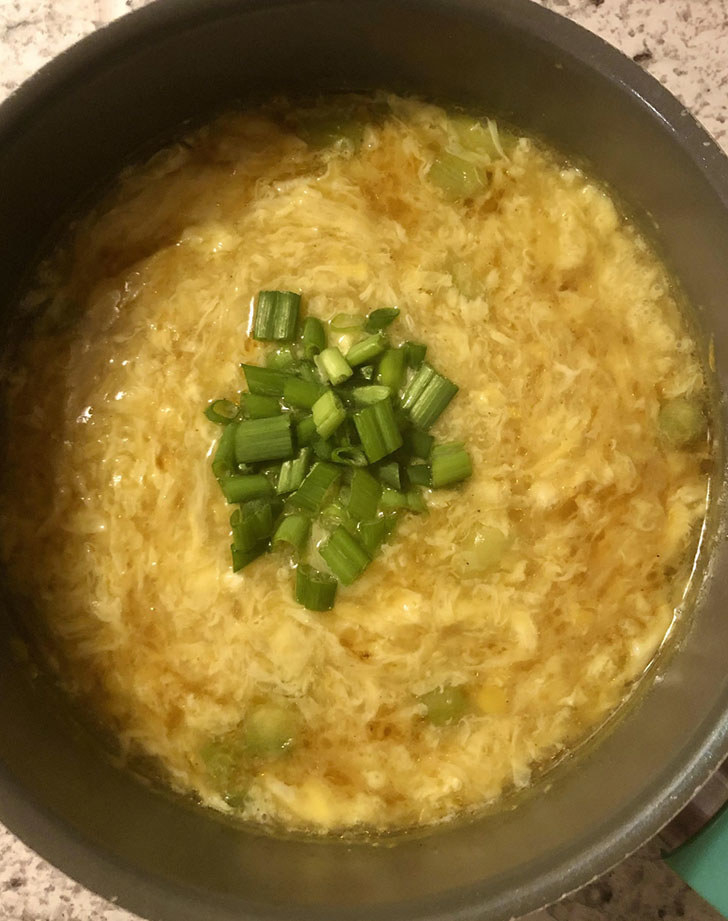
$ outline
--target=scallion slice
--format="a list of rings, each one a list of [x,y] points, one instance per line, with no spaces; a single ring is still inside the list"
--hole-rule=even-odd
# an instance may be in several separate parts
[[[334,447],[331,441],[323,439],[316,435],[313,439],[311,445],[315,455],[319,460],[326,461],[330,461]]]
[[[352,401],[360,405],[365,406],[371,405],[391,396],[391,392],[389,388],[383,385],[372,384],[352,388],[349,393]]]
[[[225,399],[219,399],[211,402],[205,410],[205,416],[211,421],[217,424],[226,425],[235,420],[238,414],[238,407],[232,401]]]
[[[379,480],[386,486],[395,490],[402,490],[402,482],[400,465],[396,462],[391,462],[386,464],[380,465],[376,472]]]
[[[217,479],[233,474],[235,466],[235,442],[237,423],[225,425],[217,447],[212,464],[212,471]]]
[[[407,505],[410,510],[416,513],[423,513],[427,511],[427,504],[421,492],[418,488],[414,487],[406,491]]]
[[[407,451],[415,457],[428,461],[434,442],[434,437],[419,429],[415,428],[407,428],[404,433],[404,446]]]
[[[428,487],[432,485],[432,476],[431,467],[426,464],[410,464],[407,468],[407,477],[412,485]]]
[[[254,339],[268,341],[289,341],[295,338],[301,295],[288,291],[260,291],[257,298],[252,335]]]
[[[363,469],[358,469],[353,472],[348,501],[346,507],[349,516],[356,521],[364,521],[375,517],[382,492],[382,486],[370,473]]]
[[[446,151],[434,160],[428,172],[428,179],[437,186],[451,199],[459,199],[470,198],[485,188],[487,184],[487,174],[473,162],[450,152]]]
[[[369,521],[361,521],[357,527],[357,532],[358,538],[361,544],[370,557],[373,557],[380,547],[391,534],[396,526],[396,515],[386,515]]]
[[[265,396],[282,397],[286,380],[289,375],[281,371],[243,363],[241,364],[249,391],[254,394]]]
[[[275,370],[280,370],[284,371],[289,370],[293,367],[296,362],[296,358],[293,349],[291,345],[284,345],[266,355],[266,366]]]
[[[346,411],[343,407],[340,400],[332,390],[326,390],[315,402],[312,407],[312,414],[316,429],[320,437],[326,439],[336,431],[346,418]]]
[[[467,479],[472,473],[472,461],[462,443],[449,443],[440,445],[435,445],[432,450],[431,459],[432,484],[433,488],[440,488],[449,486]]]
[[[251,474],[249,475],[234,475],[226,476],[220,479],[220,487],[225,497],[229,503],[240,503],[261,497],[273,495],[273,488],[267,477],[262,474]]]
[[[288,544],[295,552],[301,553],[308,539],[311,528],[311,518],[301,513],[295,513],[286,516],[281,520],[272,538],[272,547],[276,549]]]
[[[326,336],[323,324],[318,318],[309,315],[304,322],[302,337],[303,352],[306,359],[311,359],[326,348]]]
[[[233,572],[237,572],[244,568],[262,555],[268,550],[269,544],[268,540],[263,540],[248,551],[242,549],[233,544],[230,547],[232,559],[232,566]]]
[[[309,468],[311,456],[311,449],[308,447],[303,447],[295,459],[285,461],[281,466],[278,478],[276,489],[277,494],[280,495],[292,492],[300,487]]]
[[[370,558],[358,541],[341,524],[319,548],[319,553],[337,579],[344,585],[350,585],[359,577],[370,563]]]
[[[369,332],[376,332],[387,328],[390,324],[396,320],[400,312],[398,307],[391,308],[379,308],[368,315],[364,329]]]
[[[296,492],[292,495],[290,500],[291,504],[312,515],[316,514],[320,511],[327,499],[331,490],[338,481],[341,475],[341,468],[325,462],[317,462],[313,466]]]
[[[277,397],[269,396],[264,396],[252,393],[245,393],[241,395],[241,406],[248,417],[252,419],[258,419],[267,418],[282,414],[282,408]]]
[[[408,509],[409,505],[408,499],[405,492],[388,487],[384,487],[379,504],[381,508],[385,510]]]
[[[291,377],[285,382],[283,396],[286,403],[291,406],[310,410],[325,390],[324,386],[316,382],[303,380],[295,377]]]
[[[278,416],[244,421],[237,424],[235,435],[235,458],[238,463],[251,463],[286,459],[293,456],[293,443],[290,414],[284,414]]]
[[[362,445],[370,463],[375,463],[401,446],[403,441],[402,436],[397,425],[391,401],[386,399],[365,408],[354,414],[353,418]]]
[[[312,415],[306,415],[296,423],[296,440],[298,445],[303,447],[311,444],[316,434],[316,426]]]
[[[343,445],[331,450],[330,460],[335,463],[357,468],[366,467],[368,462],[364,451],[359,445]]]
[[[238,548],[246,552],[255,548],[260,542],[269,538],[273,530],[273,509],[270,501],[262,498],[246,502],[244,506],[235,510],[229,519],[233,536],[233,544]]]
[[[365,320],[363,316],[356,314],[337,313],[329,322],[331,329],[338,332],[358,330],[364,326]]]
[[[346,360],[352,368],[361,365],[369,363],[384,351],[386,341],[382,334],[376,333],[367,337],[351,346],[346,356]]]
[[[336,386],[342,383],[350,377],[353,372],[351,367],[338,348],[334,347],[328,347],[315,357],[316,366],[323,375],[332,385]]]
[[[337,588],[337,582],[328,574],[321,572],[306,564],[299,564],[296,571],[296,601],[309,610],[320,612],[331,610],[334,604]]]
[[[426,429],[432,425],[444,410],[460,388],[434,370],[429,364],[423,363],[410,382],[402,397],[401,404],[403,409],[408,412],[410,418],[415,426]]]
[[[409,341],[403,347],[405,351],[407,363],[409,367],[415,369],[419,368],[425,359],[427,351],[427,347],[425,344]]]
[[[386,386],[394,393],[398,392],[402,385],[405,371],[406,355],[404,349],[400,348],[386,350],[379,361],[379,364],[376,379],[378,384]]]

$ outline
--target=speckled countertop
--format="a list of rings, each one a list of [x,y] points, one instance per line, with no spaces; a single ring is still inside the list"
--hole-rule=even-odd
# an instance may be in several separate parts
[[[537,0],[545,6],[580,23],[625,52],[665,84],[702,122],[728,152],[728,0]],[[660,863],[657,844],[650,844],[600,880],[545,912],[538,912],[523,921],[678,921],[719,921],[719,916]],[[145,4],[149,0],[0,0],[0,99],[9,93],[23,80],[68,45],[111,20]],[[46,863],[0,825],[0,921],[135,921],[132,915],[88,891]]]

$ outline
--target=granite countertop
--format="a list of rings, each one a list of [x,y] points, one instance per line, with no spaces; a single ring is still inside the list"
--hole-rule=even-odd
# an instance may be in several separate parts
[[[696,116],[728,152],[728,0],[537,0],[545,6],[580,23],[625,52],[665,84]],[[545,912],[536,912],[523,921],[678,921],[719,921],[719,916],[658,861],[659,846],[653,842],[598,881]],[[111,20],[145,4],[146,0],[0,0],[0,99],[12,91],[24,79],[68,45]],[[0,921],[135,921],[132,915],[88,891],[46,863],[0,825]]]

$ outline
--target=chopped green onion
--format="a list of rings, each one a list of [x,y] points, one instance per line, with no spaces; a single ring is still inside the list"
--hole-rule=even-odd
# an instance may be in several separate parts
[[[296,601],[309,610],[321,612],[331,610],[333,606],[337,589],[337,581],[326,573],[321,572],[306,564],[299,564],[296,573]]]
[[[275,370],[280,370],[285,371],[291,369],[295,363],[296,359],[291,345],[285,345],[269,353],[266,357],[266,366]]]
[[[338,348],[334,347],[328,347],[315,357],[316,365],[324,376],[328,380],[335,386],[348,379],[353,373],[352,369]]]
[[[282,409],[280,403],[277,397],[269,396],[263,396],[251,393],[245,393],[241,395],[241,405],[248,417],[252,419],[258,419],[267,418],[282,414]]]
[[[215,477],[219,479],[233,473],[235,462],[235,442],[237,423],[225,425],[220,438],[212,464],[212,469]]]
[[[406,450],[414,456],[424,460],[429,460],[434,441],[434,437],[416,428],[407,428],[404,433],[404,445]]]
[[[280,495],[291,492],[299,488],[302,483],[309,468],[311,453],[310,447],[305,447],[300,450],[298,457],[286,461],[281,465],[276,488],[276,492]]]
[[[354,314],[337,313],[329,322],[331,329],[337,331],[357,330],[362,328],[366,319],[360,315]]]
[[[406,352],[400,348],[386,350],[380,360],[376,379],[379,384],[388,387],[391,391],[396,393],[402,385],[405,369]]]
[[[232,402],[226,399],[219,399],[211,402],[204,412],[205,416],[211,421],[217,424],[226,425],[235,420],[238,414],[238,407]]]
[[[392,462],[380,466],[376,472],[379,480],[391,489],[398,490],[402,489],[402,485],[400,465],[396,462]]]
[[[275,417],[249,420],[238,423],[235,436],[235,457],[238,463],[253,463],[261,461],[269,461],[289,458],[293,456],[293,443],[290,414],[283,414]]]
[[[286,516],[281,520],[272,538],[272,545],[274,549],[287,544],[295,551],[301,553],[308,539],[311,528],[311,519],[306,515],[299,513],[295,513]]]
[[[368,555],[356,539],[341,524],[319,548],[319,553],[339,582],[345,585],[350,585],[359,577],[370,563],[370,559]]]
[[[364,521],[375,517],[382,491],[382,486],[370,473],[363,469],[358,469],[353,472],[348,501],[346,507],[349,516],[356,521]]]
[[[233,535],[233,544],[239,549],[247,552],[255,548],[260,542],[268,539],[273,531],[273,509],[272,504],[269,500],[259,498],[246,502],[242,508],[237,508],[230,517],[230,524]]]
[[[367,407],[355,413],[353,417],[361,443],[370,463],[375,463],[398,448],[402,445],[402,436],[397,425],[391,401],[386,399]]]
[[[445,685],[420,696],[419,701],[425,706],[427,719],[435,726],[443,726],[461,719],[469,709],[469,699],[464,687]]]
[[[326,348],[326,336],[323,324],[318,318],[309,315],[304,322],[302,338],[304,356],[308,359],[311,359]]]
[[[404,393],[401,400],[402,407],[408,414],[415,426],[426,429],[432,425],[444,410],[457,392],[459,388],[446,378],[438,373],[429,365],[424,363],[415,374]]]
[[[381,333],[377,333],[367,337],[359,342],[352,345],[347,353],[346,358],[348,363],[352,368],[370,362],[384,351],[385,345],[385,340]]]
[[[337,429],[346,418],[346,412],[339,399],[333,391],[327,389],[316,401],[312,407],[312,413],[316,429],[320,437],[326,439]]]
[[[263,340],[289,341],[295,338],[301,295],[288,291],[260,291],[258,295],[252,335],[255,340]]]
[[[325,462],[317,462],[313,466],[299,488],[293,495],[290,500],[293,505],[313,515],[317,514],[323,506],[332,488],[338,481],[341,475],[341,468]]]
[[[394,530],[397,520],[396,515],[386,515],[370,521],[361,521],[357,527],[357,533],[360,542],[371,558]]]
[[[279,757],[293,745],[299,730],[299,720],[290,709],[271,703],[257,705],[247,716],[243,724],[243,743],[248,754],[254,757],[269,758]]]
[[[456,558],[463,572],[468,574],[480,576],[487,573],[492,572],[498,568],[504,555],[509,548],[510,540],[500,529],[489,526],[478,526],[466,539],[459,553]]]
[[[377,332],[386,328],[399,317],[399,308],[395,307],[393,308],[381,308],[376,310],[369,314],[366,321],[365,330],[369,332]]]
[[[219,482],[223,493],[229,503],[238,503],[261,497],[272,495],[273,489],[269,480],[262,474],[253,474],[249,475],[232,475],[221,478]]]
[[[391,487],[385,487],[382,492],[379,504],[380,508],[388,510],[405,509],[409,509],[410,507],[407,494],[402,491],[390,488]]]
[[[410,482],[413,485],[429,487],[432,483],[432,477],[431,466],[424,464],[410,464],[407,468],[407,475]]]
[[[391,396],[391,392],[388,387],[381,385],[366,385],[352,388],[349,395],[354,402],[364,406],[371,405]]]
[[[344,465],[358,468],[367,466],[367,458],[362,448],[356,445],[343,445],[332,450],[330,457],[332,462]]]
[[[291,377],[285,382],[283,397],[287,405],[310,410],[325,390],[324,386],[316,382],[303,380],[295,377]]]
[[[306,446],[311,444],[316,434],[316,426],[312,415],[306,415],[296,423],[296,441],[299,446]]]
[[[237,572],[244,568],[258,558],[268,550],[268,540],[263,540],[249,551],[244,550],[231,543],[232,568],[233,572]]]
[[[682,448],[688,447],[705,436],[707,428],[706,418],[698,400],[681,396],[665,402],[660,409],[658,417],[658,425],[666,441],[673,447]]]
[[[305,359],[297,363],[297,364],[293,369],[294,374],[299,378],[305,381],[310,382],[320,383],[320,376],[313,360]]]
[[[432,449],[431,458],[431,464],[432,484],[433,488],[440,488],[452,485],[468,478],[472,473],[472,462],[462,443],[449,443],[436,446]]]
[[[406,493],[407,505],[410,510],[416,513],[423,513],[427,511],[427,504],[420,490],[416,488],[411,488]]]
[[[284,387],[289,375],[281,371],[242,363],[241,367],[245,375],[247,385],[250,392],[257,395],[279,397],[283,396]]]
[[[450,152],[446,151],[434,160],[428,172],[428,177],[432,183],[439,187],[450,199],[463,199],[472,197],[485,188],[487,183],[486,174],[473,162]]]
[[[312,441],[311,445],[316,456],[319,460],[326,461],[330,461],[334,447],[331,441],[316,436]]]
[[[424,361],[427,351],[427,346],[418,342],[407,341],[404,345],[407,363],[410,368],[417,369]]]

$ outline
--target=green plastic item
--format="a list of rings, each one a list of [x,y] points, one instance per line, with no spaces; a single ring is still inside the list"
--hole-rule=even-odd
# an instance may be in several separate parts
[[[667,864],[676,872],[700,895],[728,919],[728,803],[701,831],[665,858]]]

